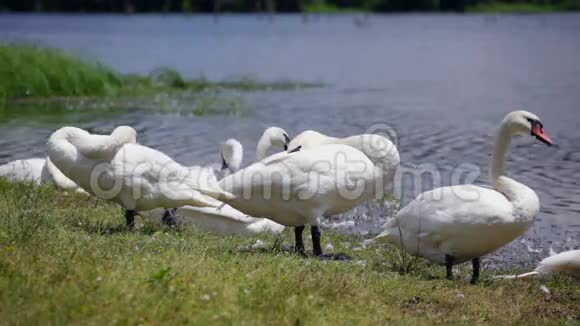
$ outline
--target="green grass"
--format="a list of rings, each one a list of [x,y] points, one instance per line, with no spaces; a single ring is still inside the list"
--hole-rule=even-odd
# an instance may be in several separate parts
[[[34,45],[20,44],[0,44],[0,81],[0,97],[4,100],[10,98],[29,97],[64,96],[110,95],[122,86],[121,80],[117,74],[107,67],[78,59],[60,50],[40,47]]]
[[[60,101],[75,98],[88,98],[150,96],[166,93],[197,93],[207,91],[218,92],[222,90],[249,91],[281,91],[323,86],[323,84],[284,80],[268,82],[261,81],[249,76],[243,76],[236,79],[221,81],[211,81],[203,77],[188,80],[184,78],[175,70],[169,67],[161,67],[154,69],[148,76],[136,75],[123,75],[101,64],[77,58],[61,50],[26,44],[0,44],[0,108],[4,107],[6,103]]]
[[[247,250],[259,238],[269,245],[275,241],[270,235],[243,237],[222,236],[185,229],[167,229],[157,224],[139,223],[136,231],[130,232],[124,226],[121,209],[116,205],[77,195],[60,193],[48,186],[34,187],[0,181],[0,319],[3,324],[182,324],[186,323],[203,324],[382,324],[395,321],[406,324],[440,322],[511,324],[537,324],[543,322],[577,324],[580,317],[580,289],[571,279],[560,277],[545,281],[552,293],[548,295],[539,290],[540,281],[494,281],[489,278],[491,271],[484,271],[482,282],[474,287],[461,280],[445,281],[443,268],[429,265],[422,260],[402,260],[396,250],[386,248],[355,250],[361,238],[324,233],[323,242],[334,244],[335,250],[354,256],[353,262],[323,262],[313,258],[305,259],[275,249]],[[286,243],[294,237],[290,229],[282,235]],[[461,267],[461,278],[469,277],[469,268]]]

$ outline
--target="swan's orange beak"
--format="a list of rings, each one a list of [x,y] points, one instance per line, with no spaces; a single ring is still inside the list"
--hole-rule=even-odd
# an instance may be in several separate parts
[[[544,131],[542,126],[537,124],[532,127],[532,135],[539,140],[549,146],[553,146],[553,143],[550,136]]]

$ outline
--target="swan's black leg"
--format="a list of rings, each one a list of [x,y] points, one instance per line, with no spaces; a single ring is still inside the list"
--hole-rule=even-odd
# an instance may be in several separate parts
[[[313,255],[319,257],[323,255],[323,254],[321,246],[321,234],[320,230],[318,226],[311,226],[311,234],[313,246]]]
[[[167,226],[175,226],[176,224],[176,220],[175,216],[176,208],[171,208],[173,209],[165,209],[164,214],[162,218],[162,223]]]
[[[470,283],[474,285],[477,281],[480,273],[480,259],[479,257],[477,258],[472,259],[472,270],[473,268],[472,277]]]
[[[445,255],[446,269],[447,274],[447,278],[448,280],[452,280],[453,279],[452,266],[453,268],[454,257],[449,255]]]
[[[296,227],[295,228],[295,252],[303,256],[305,256],[305,249],[302,235],[305,228],[304,226],[298,226]]]
[[[321,246],[321,232],[319,226],[311,226],[311,233],[313,245],[313,252],[314,256],[318,257],[323,260],[337,260],[344,261],[351,260],[350,257],[344,254],[338,253],[333,254],[323,253]]]
[[[126,223],[126,225],[131,231],[134,227],[134,218],[136,214],[137,213],[133,210],[126,210],[125,213]]]

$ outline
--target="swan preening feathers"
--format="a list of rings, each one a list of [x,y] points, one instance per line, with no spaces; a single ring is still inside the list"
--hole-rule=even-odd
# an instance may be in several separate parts
[[[422,193],[384,225],[384,231],[370,243],[387,240],[413,255],[420,256],[447,267],[447,277],[452,279],[452,265],[471,260],[473,265],[472,283],[477,281],[480,266],[479,257],[492,252],[523,234],[532,224],[540,208],[539,198],[532,189],[506,176],[504,169],[505,158],[513,135],[532,135],[549,146],[553,142],[544,130],[539,118],[530,112],[522,111],[515,111],[508,114],[501,123],[497,134],[491,167],[490,182],[493,188],[488,188],[470,185],[443,187]]]
[[[92,135],[78,128],[66,127],[54,133],[48,141],[49,154],[55,160],[62,171],[89,193],[97,197],[114,201],[126,208],[127,225],[132,227],[136,212],[145,217],[154,219],[164,215],[163,210],[151,210],[157,208],[176,208],[177,220],[206,230],[228,233],[249,233],[259,231],[280,232],[283,227],[270,221],[250,217],[230,207],[220,207],[224,204],[217,199],[229,196],[220,189],[212,169],[199,166],[183,167],[161,152],[136,144],[136,133],[131,127],[118,127],[110,136]],[[238,170],[242,162],[243,150],[241,144],[232,138],[221,145],[222,168],[230,173]],[[285,132],[279,128],[269,128],[262,137],[262,150],[269,151],[271,144],[278,144],[279,137],[284,141]]]
[[[164,219],[171,210],[178,221],[204,229],[230,234],[243,234],[267,231],[278,233],[286,226],[295,227],[295,250],[304,256],[305,252],[302,236],[305,225],[311,225],[314,255],[324,257],[319,226],[321,219],[347,211],[372,198],[382,198],[386,188],[392,185],[400,163],[399,150],[390,140],[380,135],[366,134],[342,138],[330,137],[309,129],[291,140],[284,129],[272,127],[265,130],[256,147],[256,162],[242,169],[243,146],[233,138],[220,144],[221,166],[219,173],[208,167],[181,165],[160,151],[137,144],[137,133],[132,127],[117,127],[110,135],[93,135],[79,128],[65,127],[54,132],[48,142],[48,158],[21,160],[0,166],[0,175],[14,180],[38,183],[52,182],[64,190],[81,190],[102,199],[114,201],[125,208],[127,225],[131,227],[136,213],[155,219]],[[532,189],[506,175],[504,165],[511,139],[515,135],[530,135],[550,146],[553,142],[544,129],[539,117],[527,111],[514,111],[505,116],[498,129],[490,171],[490,188],[471,185],[457,185],[439,188],[422,193],[387,222],[382,233],[366,243],[389,242],[412,254],[446,266],[448,278],[452,278],[452,265],[471,260],[473,267],[472,284],[478,280],[481,257],[503,246],[523,234],[532,224],[540,209],[540,199]],[[575,250],[544,259],[535,271],[512,277],[519,278],[561,271],[578,276],[580,253]],[[286,150],[269,156],[272,148]]]
[[[305,224],[311,225],[314,255],[323,256],[320,241],[319,218],[327,217],[350,210],[361,203],[382,193],[386,182],[390,184],[399,164],[399,156],[396,147],[387,139],[378,139],[381,146],[374,148],[368,144],[381,136],[369,135],[354,136],[344,139],[332,138],[312,131],[308,131],[296,137],[288,146],[289,152],[273,155],[221,180],[220,185],[227,191],[234,195],[234,199],[224,199],[227,203],[243,212],[256,216],[267,217],[283,225],[295,227],[295,250],[304,255],[304,247],[302,236]]]
[[[305,252],[302,236],[305,224],[310,224],[314,255],[323,256],[320,241],[319,218],[326,217],[350,210],[361,203],[374,197],[382,198],[385,186],[391,185],[400,161],[398,151],[390,140],[378,135],[361,135],[344,138],[334,138],[309,130],[300,134],[288,144],[288,152],[270,157],[222,181],[223,187],[237,196],[230,204],[243,211],[247,211],[256,216],[266,216],[283,225],[295,227],[295,250],[301,254]]]
[[[51,160],[61,172],[89,193],[99,198],[116,202],[125,208],[127,224],[132,227],[136,212],[158,208],[172,208],[186,205],[204,207],[218,207],[221,203],[214,198],[226,198],[232,196],[220,189],[213,174],[205,173],[199,168],[190,168],[182,166],[166,155],[154,149],[136,144],[136,131],[129,127],[123,126],[115,129],[111,135],[93,135],[81,129],[70,127],[61,128],[50,137],[48,143],[48,152]]]

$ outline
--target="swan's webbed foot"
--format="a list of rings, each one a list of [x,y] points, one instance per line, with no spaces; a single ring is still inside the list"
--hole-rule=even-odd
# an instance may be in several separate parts
[[[477,258],[472,259],[472,269],[473,269],[472,273],[472,277],[470,281],[470,284],[475,284],[477,281],[479,277],[480,271],[480,259],[479,257]]]
[[[303,226],[298,226],[294,228],[295,234],[295,245],[294,250],[295,252],[303,257],[306,257],[304,244],[302,235],[305,228],[305,226],[301,225]]]
[[[352,258],[344,254],[339,253],[335,254],[323,253],[321,246],[321,232],[319,226],[311,226],[311,233],[313,245],[313,254],[317,257],[322,260],[328,260],[347,261],[352,260]]]
[[[449,280],[453,280],[453,274],[452,269],[455,258],[454,257],[449,255],[445,255],[445,263],[447,276],[445,277]]]
[[[162,219],[162,223],[167,226],[174,226],[177,224],[175,216],[176,208],[171,208],[173,209],[165,209]]]
[[[134,228],[134,220],[136,213],[134,210],[125,210],[125,213],[126,225],[129,230],[133,230]]]

